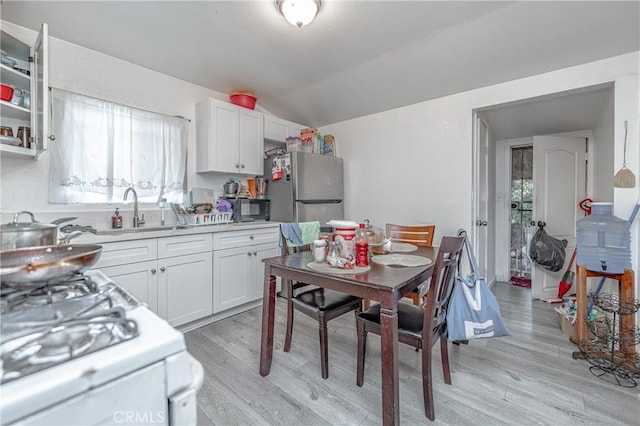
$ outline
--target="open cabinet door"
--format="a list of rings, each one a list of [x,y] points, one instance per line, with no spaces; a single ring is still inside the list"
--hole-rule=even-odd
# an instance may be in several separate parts
[[[33,132],[37,155],[47,149],[49,133],[49,96],[48,73],[48,28],[46,23],[43,23],[31,53],[31,56],[34,63],[32,78],[32,100],[31,104],[32,112],[32,121],[35,128]]]
[[[575,137],[543,136],[535,136],[533,140],[533,185],[535,194],[534,198],[533,217],[536,222],[541,221],[546,223],[545,231],[555,238],[567,240],[565,264],[561,270],[556,272],[551,272],[535,264],[532,269],[532,297],[538,299],[557,296],[559,284],[576,244],[576,220],[584,216],[578,205],[579,201],[585,198],[585,186],[586,154],[587,142],[585,138]]]

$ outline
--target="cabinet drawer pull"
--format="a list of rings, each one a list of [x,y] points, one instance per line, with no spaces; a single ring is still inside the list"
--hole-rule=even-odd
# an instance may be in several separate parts
[[[252,236],[251,234],[249,237],[250,240],[253,240],[254,238],[253,234]]]
[[[49,135],[48,138],[52,141],[56,140],[55,139],[55,135]]]
[[[166,268],[164,267],[162,267],[160,268],[161,272],[165,272],[166,270]]]
[[[250,256],[251,256],[251,252],[247,252],[247,255]]]
[[[255,252],[251,253],[255,256],[257,256],[257,252]]]
[[[157,272],[155,268],[154,268],[149,271],[153,274],[155,274]]]

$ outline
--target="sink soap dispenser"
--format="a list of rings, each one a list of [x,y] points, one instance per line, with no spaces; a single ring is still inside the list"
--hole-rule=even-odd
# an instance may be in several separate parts
[[[112,217],[112,227],[113,229],[117,229],[122,228],[123,220],[123,219],[119,212],[119,208],[116,208],[114,215]]]

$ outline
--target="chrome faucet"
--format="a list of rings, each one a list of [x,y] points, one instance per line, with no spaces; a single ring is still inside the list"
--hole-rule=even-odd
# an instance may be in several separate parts
[[[138,197],[136,191],[132,188],[130,187],[126,189],[126,190],[123,197],[123,200],[127,200],[128,193],[131,191],[133,193],[134,199],[134,210],[133,215],[134,213],[133,222],[133,227],[135,228],[145,224],[144,214],[142,214],[142,218],[138,217],[139,212],[138,207]]]

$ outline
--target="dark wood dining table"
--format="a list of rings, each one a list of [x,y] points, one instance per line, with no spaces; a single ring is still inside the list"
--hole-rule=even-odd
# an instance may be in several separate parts
[[[314,260],[311,251],[263,259],[265,264],[260,361],[260,373],[263,377],[269,374],[273,357],[274,325],[276,302],[276,280],[277,276],[339,291],[366,299],[377,300],[381,306],[381,349],[382,419],[384,425],[399,425],[398,339],[398,321],[397,312],[399,300],[417,287],[431,276],[433,263],[427,266],[410,267],[384,266],[370,261],[371,270],[362,273],[342,275],[324,273],[311,270],[306,266]],[[438,249],[431,247],[421,247],[416,251],[408,254],[423,256],[434,261]]]

